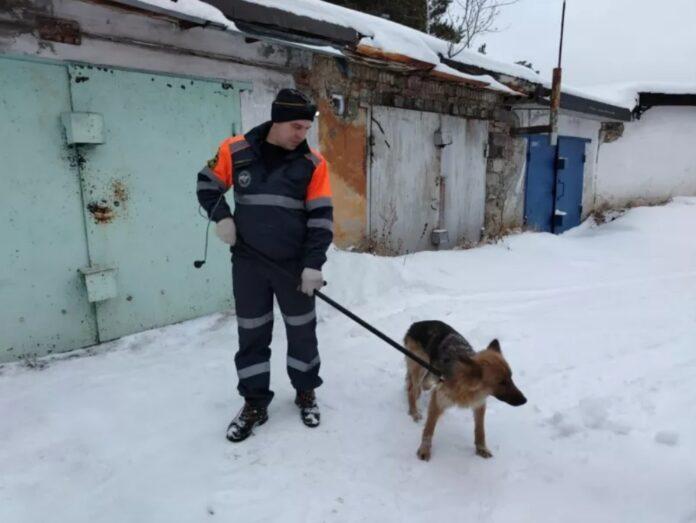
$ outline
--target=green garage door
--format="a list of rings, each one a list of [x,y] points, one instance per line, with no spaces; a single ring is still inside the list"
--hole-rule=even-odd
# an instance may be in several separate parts
[[[219,141],[233,133],[240,120],[239,93],[233,85],[112,69],[70,66],[72,103],[74,111],[99,113],[103,118],[104,144],[82,146],[81,178],[85,193],[85,212],[90,257],[93,267],[115,268],[117,295],[96,304],[100,340],[108,340],[145,329],[187,319],[220,310],[231,305],[229,256],[220,242],[211,242],[210,262],[201,270],[194,269],[192,262],[201,255],[206,222],[198,215],[195,195],[196,173],[215,152]]]
[[[0,267],[0,361],[14,359],[24,354],[37,354],[72,349],[231,307],[229,254],[221,243],[211,241],[208,264],[199,271],[191,264],[202,252],[206,222],[198,214],[195,194],[196,172],[213,155],[220,140],[240,129],[239,89],[242,85],[80,65],[56,65],[0,58],[0,150],[2,181],[0,220],[4,261]]]
[[[71,109],[67,69],[63,66],[0,58],[0,253],[0,361],[6,361],[32,354],[41,354],[89,345],[98,341],[93,306],[88,301],[81,274],[77,270],[89,264],[75,152],[63,143],[60,114]]]

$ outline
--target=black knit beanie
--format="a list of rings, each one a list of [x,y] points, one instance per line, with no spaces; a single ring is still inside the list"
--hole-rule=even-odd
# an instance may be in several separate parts
[[[277,95],[272,105],[272,121],[276,123],[298,120],[306,120],[313,121],[316,113],[316,107],[308,97],[303,93],[295,89],[282,89]]]

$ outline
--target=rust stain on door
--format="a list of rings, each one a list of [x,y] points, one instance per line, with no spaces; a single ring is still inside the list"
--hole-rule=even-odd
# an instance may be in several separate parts
[[[96,223],[102,224],[106,224],[111,222],[114,217],[114,213],[112,208],[102,202],[92,202],[87,205],[88,210],[92,215]]]
[[[110,223],[116,218],[126,212],[127,203],[129,199],[129,195],[127,187],[121,179],[114,179],[111,184],[109,193],[106,198],[88,203],[87,207],[97,224],[106,224]]]

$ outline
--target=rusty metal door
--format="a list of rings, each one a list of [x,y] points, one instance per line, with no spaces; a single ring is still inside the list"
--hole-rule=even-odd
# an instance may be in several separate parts
[[[468,119],[442,115],[442,132],[451,143],[442,149],[441,173],[444,178],[446,187],[444,206],[444,225],[448,232],[449,246],[472,244],[479,242],[484,224],[487,155],[488,121]]]
[[[439,114],[430,113],[379,106],[372,107],[371,125],[370,214],[369,220],[370,236],[376,251],[382,254],[401,254],[432,248],[430,232],[436,228],[438,223],[440,162],[433,140],[434,132],[440,128]]]
[[[196,173],[213,154],[221,140],[240,129],[239,85],[107,68],[71,65],[69,69],[73,111],[98,116],[103,134],[91,144],[81,145],[80,177],[85,197],[84,209],[90,258],[93,270],[110,279],[107,292],[95,304],[101,341],[203,315],[232,306],[229,251],[211,237],[207,266],[198,272],[191,263],[201,255],[206,223],[198,214],[195,190]]]

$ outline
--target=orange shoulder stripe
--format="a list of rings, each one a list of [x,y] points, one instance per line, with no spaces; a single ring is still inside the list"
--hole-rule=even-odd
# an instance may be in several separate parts
[[[229,137],[220,143],[216,157],[216,163],[211,169],[216,176],[224,185],[228,190],[233,184],[233,167],[232,158],[233,144],[246,140],[242,134],[237,136]]]
[[[331,198],[332,194],[327,163],[321,154],[312,148],[312,153],[320,160],[314,171],[309,185],[307,189],[306,198],[307,201],[319,198]]]

